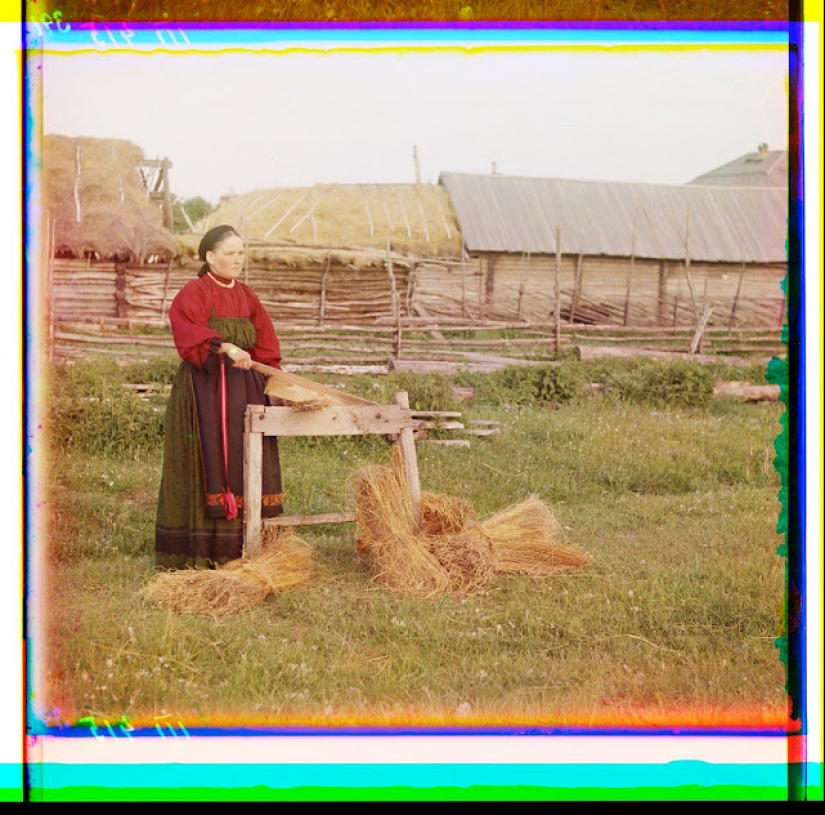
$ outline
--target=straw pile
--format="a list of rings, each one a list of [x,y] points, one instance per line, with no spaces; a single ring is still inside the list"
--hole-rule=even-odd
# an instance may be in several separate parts
[[[140,147],[126,140],[46,135],[43,142],[43,174],[44,204],[50,214],[55,232],[55,249],[68,250],[76,257],[83,257],[86,251],[96,252],[103,258],[125,255],[136,261],[153,252],[177,254],[179,250],[175,236],[164,227],[162,214],[157,204],[150,200],[139,172],[139,166],[145,157]]]
[[[314,550],[291,530],[277,532],[270,527],[264,526],[261,551],[253,556],[237,559],[215,569],[166,571],[155,575],[143,591],[146,597],[167,610],[179,613],[208,614],[217,619],[257,605],[269,595],[305,582],[311,577]]]
[[[485,520],[482,525],[492,542],[497,556],[497,572],[522,573],[538,577],[552,575],[581,568],[591,562],[591,555],[574,546],[562,543],[563,530],[548,506],[534,494],[524,501],[501,510]]]
[[[547,506],[535,496],[498,512],[482,523],[467,501],[447,495],[423,492],[420,505],[420,523],[416,525],[414,507],[396,455],[392,467],[370,466],[360,469],[355,478],[356,523],[358,527],[356,552],[369,569],[372,581],[396,592],[426,596],[442,596],[446,593],[471,594],[483,591],[497,572],[521,573],[541,577],[581,568],[591,561],[590,555],[573,546],[560,543],[561,529]]]

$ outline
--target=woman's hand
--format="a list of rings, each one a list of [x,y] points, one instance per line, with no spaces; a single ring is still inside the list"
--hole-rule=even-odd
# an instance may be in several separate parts
[[[220,347],[221,353],[226,354],[235,366],[241,369],[247,370],[251,368],[252,360],[251,355],[244,350],[230,343],[222,343]]]

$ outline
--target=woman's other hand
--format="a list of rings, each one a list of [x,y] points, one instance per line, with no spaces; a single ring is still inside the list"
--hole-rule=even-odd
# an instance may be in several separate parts
[[[250,354],[244,350],[230,343],[222,343],[220,347],[221,352],[227,355],[235,367],[246,370],[250,369],[252,364],[252,359]]]

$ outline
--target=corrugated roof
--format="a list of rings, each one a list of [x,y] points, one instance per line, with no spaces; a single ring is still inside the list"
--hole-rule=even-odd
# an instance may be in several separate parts
[[[788,189],[788,153],[784,151],[769,151],[766,145],[761,145],[757,152],[747,154],[704,174],[689,182],[690,185],[709,185],[735,187],[778,187]]]
[[[682,261],[686,254],[686,228],[689,220],[690,260],[710,262],[785,262],[788,202],[785,189],[679,186],[547,179],[444,172],[438,181],[448,190],[468,252],[556,253],[556,226],[561,226],[561,251],[565,254],[620,256]]]

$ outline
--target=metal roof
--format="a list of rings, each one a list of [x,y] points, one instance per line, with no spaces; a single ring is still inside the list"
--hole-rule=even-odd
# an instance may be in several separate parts
[[[788,153],[784,151],[770,151],[766,144],[761,144],[757,152],[747,154],[698,177],[689,183],[693,185],[712,185],[733,187],[748,186],[788,188]]]
[[[681,260],[686,257],[686,233],[689,228],[689,252],[691,260],[710,262],[785,262],[788,207],[787,190],[772,188],[733,188],[691,185],[673,186],[612,182],[562,180],[443,172],[438,181],[447,188],[468,252],[556,254],[556,225],[561,227],[561,253]]]

